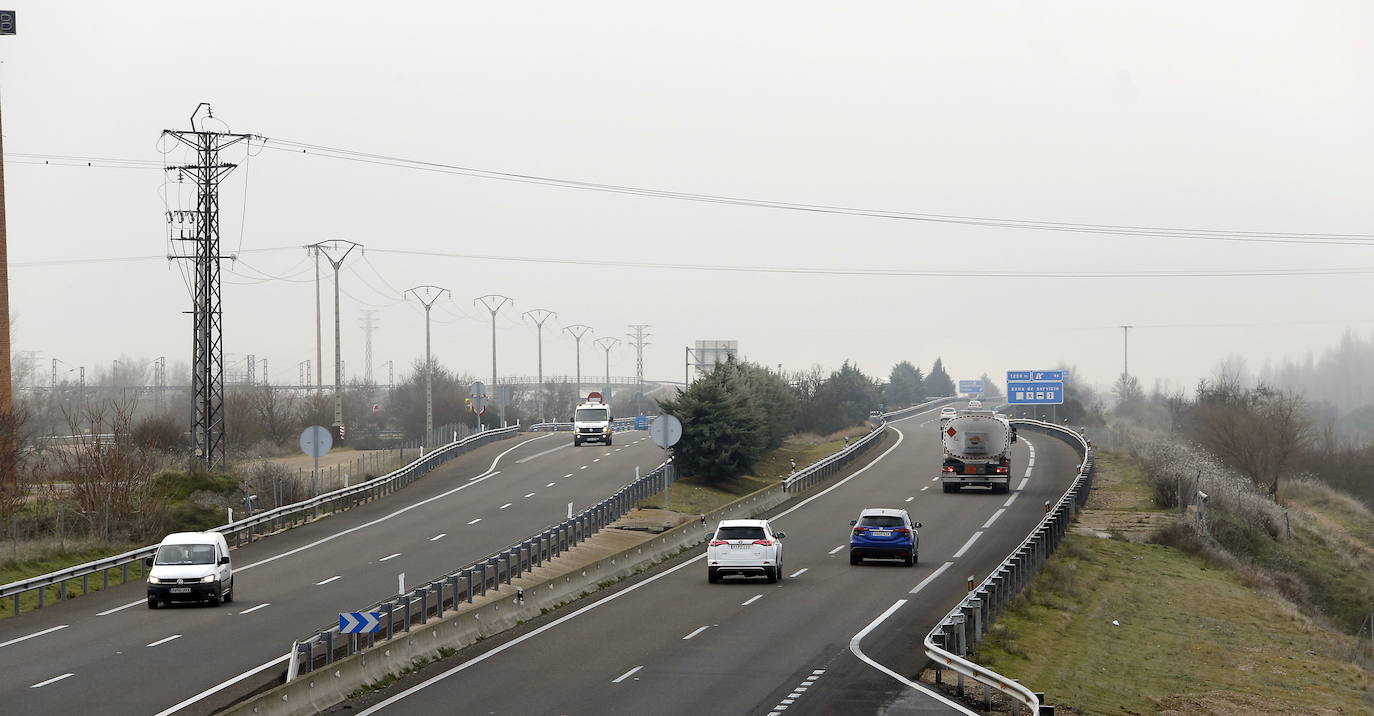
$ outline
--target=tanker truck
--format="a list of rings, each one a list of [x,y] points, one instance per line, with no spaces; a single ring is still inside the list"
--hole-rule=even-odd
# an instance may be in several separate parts
[[[1011,446],[1016,440],[1015,430],[1005,418],[990,410],[969,409],[959,411],[957,415],[941,425],[944,457],[941,476],[943,490],[947,493],[960,491],[963,487],[988,487],[994,493],[1008,493],[1011,468],[1009,457]]]

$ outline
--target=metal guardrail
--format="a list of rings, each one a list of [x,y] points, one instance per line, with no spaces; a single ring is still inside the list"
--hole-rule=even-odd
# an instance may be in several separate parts
[[[1019,546],[928,633],[924,640],[925,654],[941,669],[950,669],[959,676],[961,693],[964,676],[1006,694],[1014,703],[1026,706],[1032,716],[1039,713],[1041,697],[1026,686],[965,658],[986,633],[995,619],[1005,612],[1013,597],[1031,581],[1064,537],[1077,509],[1086,502],[1093,478],[1093,453],[1091,443],[1080,432],[1052,423],[1035,420],[1015,419],[1012,424],[1041,429],[1071,444],[1084,455],[1075,480],[1055,505],[1046,504],[1046,515]]]
[[[947,400],[949,398],[938,398],[923,403],[879,415],[882,422],[865,435],[839,451],[827,456],[807,467],[790,474],[783,482],[784,490],[788,492],[802,491],[807,489],[830,476],[846,465],[867,448],[882,433],[889,418],[905,415],[931,406]]]
[[[536,423],[528,426],[524,429],[531,432],[552,431],[560,431],[565,432],[572,431],[573,427],[573,422],[549,422],[547,423]],[[634,426],[635,417],[617,418],[612,420],[612,431],[626,431],[635,429]],[[649,416],[651,420],[655,416]]]
[[[352,486],[339,489],[226,524],[210,530],[224,533],[235,547],[265,535],[307,522],[324,515],[351,508],[397,491],[448,460],[495,439],[518,433],[519,425],[477,433],[437,449],[392,472]],[[101,574],[101,589],[109,586],[111,569],[121,568],[123,581],[129,581],[130,565],[134,566],[136,577],[145,576],[142,559],[155,555],[157,544],[145,547],[50,573],[0,586],[0,600],[12,598],[13,615],[19,614],[21,597],[26,592],[38,590],[37,608],[42,608],[47,589],[57,584],[59,601],[67,599],[67,583],[76,579],[81,579],[82,594],[89,593],[91,575]]]

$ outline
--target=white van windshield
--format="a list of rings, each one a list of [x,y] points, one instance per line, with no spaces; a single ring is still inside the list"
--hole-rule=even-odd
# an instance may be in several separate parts
[[[608,420],[608,410],[603,408],[581,408],[576,410],[575,420],[579,422],[589,422],[604,421]]]
[[[160,547],[154,561],[154,565],[203,565],[215,563],[215,546],[206,544],[190,544],[188,545],[164,545]]]

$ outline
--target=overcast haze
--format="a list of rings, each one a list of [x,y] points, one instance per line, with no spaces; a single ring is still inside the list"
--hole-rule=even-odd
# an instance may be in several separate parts
[[[182,129],[201,100],[233,131],[266,136],[222,186],[223,249],[243,254],[224,285],[226,366],[250,353],[268,359],[273,382],[296,382],[299,362],[314,357],[313,273],[302,248],[267,250],[344,237],[370,249],[343,271],[344,354],[349,377],[362,373],[361,308],[380,307],[373,365],[395,360],[400,375],[423,353],[423,312],[396,292],[420,283],[450,287],[455,301],[435,310],[435,355],[447,365],[485,377],[490,369],[489,327],[471,299],[502,292],[517,302],[498,324],[502,375],[535,373],[534,329],[518,313],[537,307],[559,312],[545,330],[545,373],[572,373],[573,343],[556,328],[578,322],[624,340],[629,322],[653,324],[645,374],[680,381],[684,346],[698,339],[737,339],[746,358],[794,370],[851,360],[878,376],[904,358],[926,367],[941,355],[955,379],[1070,363],[1090,382],[1107,385],[1121,369],[1121,324],[1132,324],[1131,369],[1147,386],[1160,379],[1187,387],[1230,352],[1253,365],[1327,348],[1347,328],[1371,328],[1369,275],[1202,278],[982,278],[978,271],[1129,271],[1374,268],[1371,246],[1239,243],[989,228],[677,201],[483,180],[272,151],[275,138],[488,169],[659,189],[876,209],[1048,221],[1287,232],[1370,234],[1374,105],[1374,5],[1354,3],[1060,3],[982,7],[965,3],[85,2],[15,0],[20,35],[0,38],[14,347],[73,365],[106,366],[121,354],[189,361],[189,295],[180,271],[165,260],[30,266],[34,262],[166,254],[165,209],[190,207],[164,195],[160,168],[74,168],[18,163],[17,153],[157,160],[160,129]],[[543,258],[852,269],[968,270],[966,277],[818,276],[599,267],[400,255],[381,249]],[[612,374],[633,375],[633,353],[623,346],[612,354]],[[602,373],[602,353],[584,341],[583,376]]]

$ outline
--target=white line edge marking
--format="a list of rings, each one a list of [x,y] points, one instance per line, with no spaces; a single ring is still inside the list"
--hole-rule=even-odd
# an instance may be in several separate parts
[[[239,612],[240,615],[247,614],[264,608],[270,605],[270,603],[264,603]]]
[[[315,582],[316,586],[322,586],[330,583],[337,580],[341,579],[341,575],[335,575],[335,576],[316,583]]]
[[[447,536],[447,533],[440,533],[429,539],[429,541],[433,542],[443,538]]]
[[[762,598],[765,595],[761,594],[758,594],[741,603],[741,606],[747,606]]]
[[[809,568],[803,568],[792,574],[788,578],[793,578],[797,577],[806,572],[809,571]]]
[[[67,673],[32,685],[28,688],[40,688],[67,678],[74,676],[74,673]]]
[[[623,681],[641,670],[644,666],[640,665],[633,668],[623,674],[610,682],[612,683],[619,683]]]
[[[984,524],[981,529],[987,529],[1005,512],[1005,508],[999,508]]]
[[[238,567],[236,571],[243,571],[293,555],[329,542],[339,538],[389,520],[426,504],[442,499],[499,474],[501,471],[494,471],[495,466],[504,456],[530,442],[548,437],[552,434],[548,434],[524,441],[498,454],[493,460],[486,474],[473,478],[468,482],[453,489],[399,509],[382,517],[328,536],[307,544],[244,566]]]
[[[828,554],[833,555],[840,551],[844,549],[848,545],[841,545],[831,550],[830,550]]]
[[[181,634],[175,634],[170,636],[153,642],[146,645],[148,647],[154,647],[172,641],[181,637]]]
[[[506,503],[501,506],[497,509],[505,509],[510,507],[514,503]]]
[[[705,555],[701,554],[686,560],[680,564],[601,599],[500,645],[446,671],[440,673],[361,712],[355,716],[369,716],[419,691],[434,685],[451,676],[463,671],[587,612],[631,593],[705,559]],[[898,441],[863,468],[819,493],[803,501],[774,517],[774,520],[786,515],[839,487],[876,464],[898,447],[904,438],[904,433],[891,425],[896,422],[909,419],[925,413],[919,413],[887,424],[899,435]],[[289,654],[259,667],[179,705],[173,709],[153,716],[164,716],[231,684],[289,658]],[[825,670],[815,670],[813,674],[823,674]]]
[[[1019,491],[1024,490],[1027,484],[1028,484],[1029,478],[1024,478],[1020,483],[1016,489]]]
[[[915,587],[908,592],[911,594],[916,594],[922,589],[935,579],[947,569],[955,563],[948,561],[938,568],[919,583]]]
[[[1002,508],[1009,508],[1019,495],[1021,492],[1017,492],[1012,494],[1004,504]]]
[[[467,523],[467,525],[473,525],[481,521],[483,519],[479,517]]]
[[[65,624],[43,630],[24,636],[0,643],[0,647],[4,647],[30,639],[57,631],[69,627]],[[141,603],[145,600],[141,600],[137,603]]]
[[[693,638],[708,629],[709,625],[703,626],[696,629],[682,638],[682,640],[689,640]]]
[[[952,557],[952,559],[959,559],[969,550],[974,543],[983,533],[982,531],[976,531],[968,540]]]
[[[519,459],[514,462],[517,464],[522,464],[554,452],[571,446],[571,443],[565,443],[556,447]]]
[[[860,643],[864,637],[900,608],[908,602],[905,598],[897,601],[884,612],[851,638],[849,646],[852,653],[858,658],[877,670],[891,677],[899,682],[928,696],[966,716],[977,716],[976,712],[972,711],[934,691],[909,680],[869,657],[861,650]]]
[[[285,654],[281,656],[212,687],[154,715],[155,716],[167,716],[230,686],[276,665],[290,660],[290,654]]]

